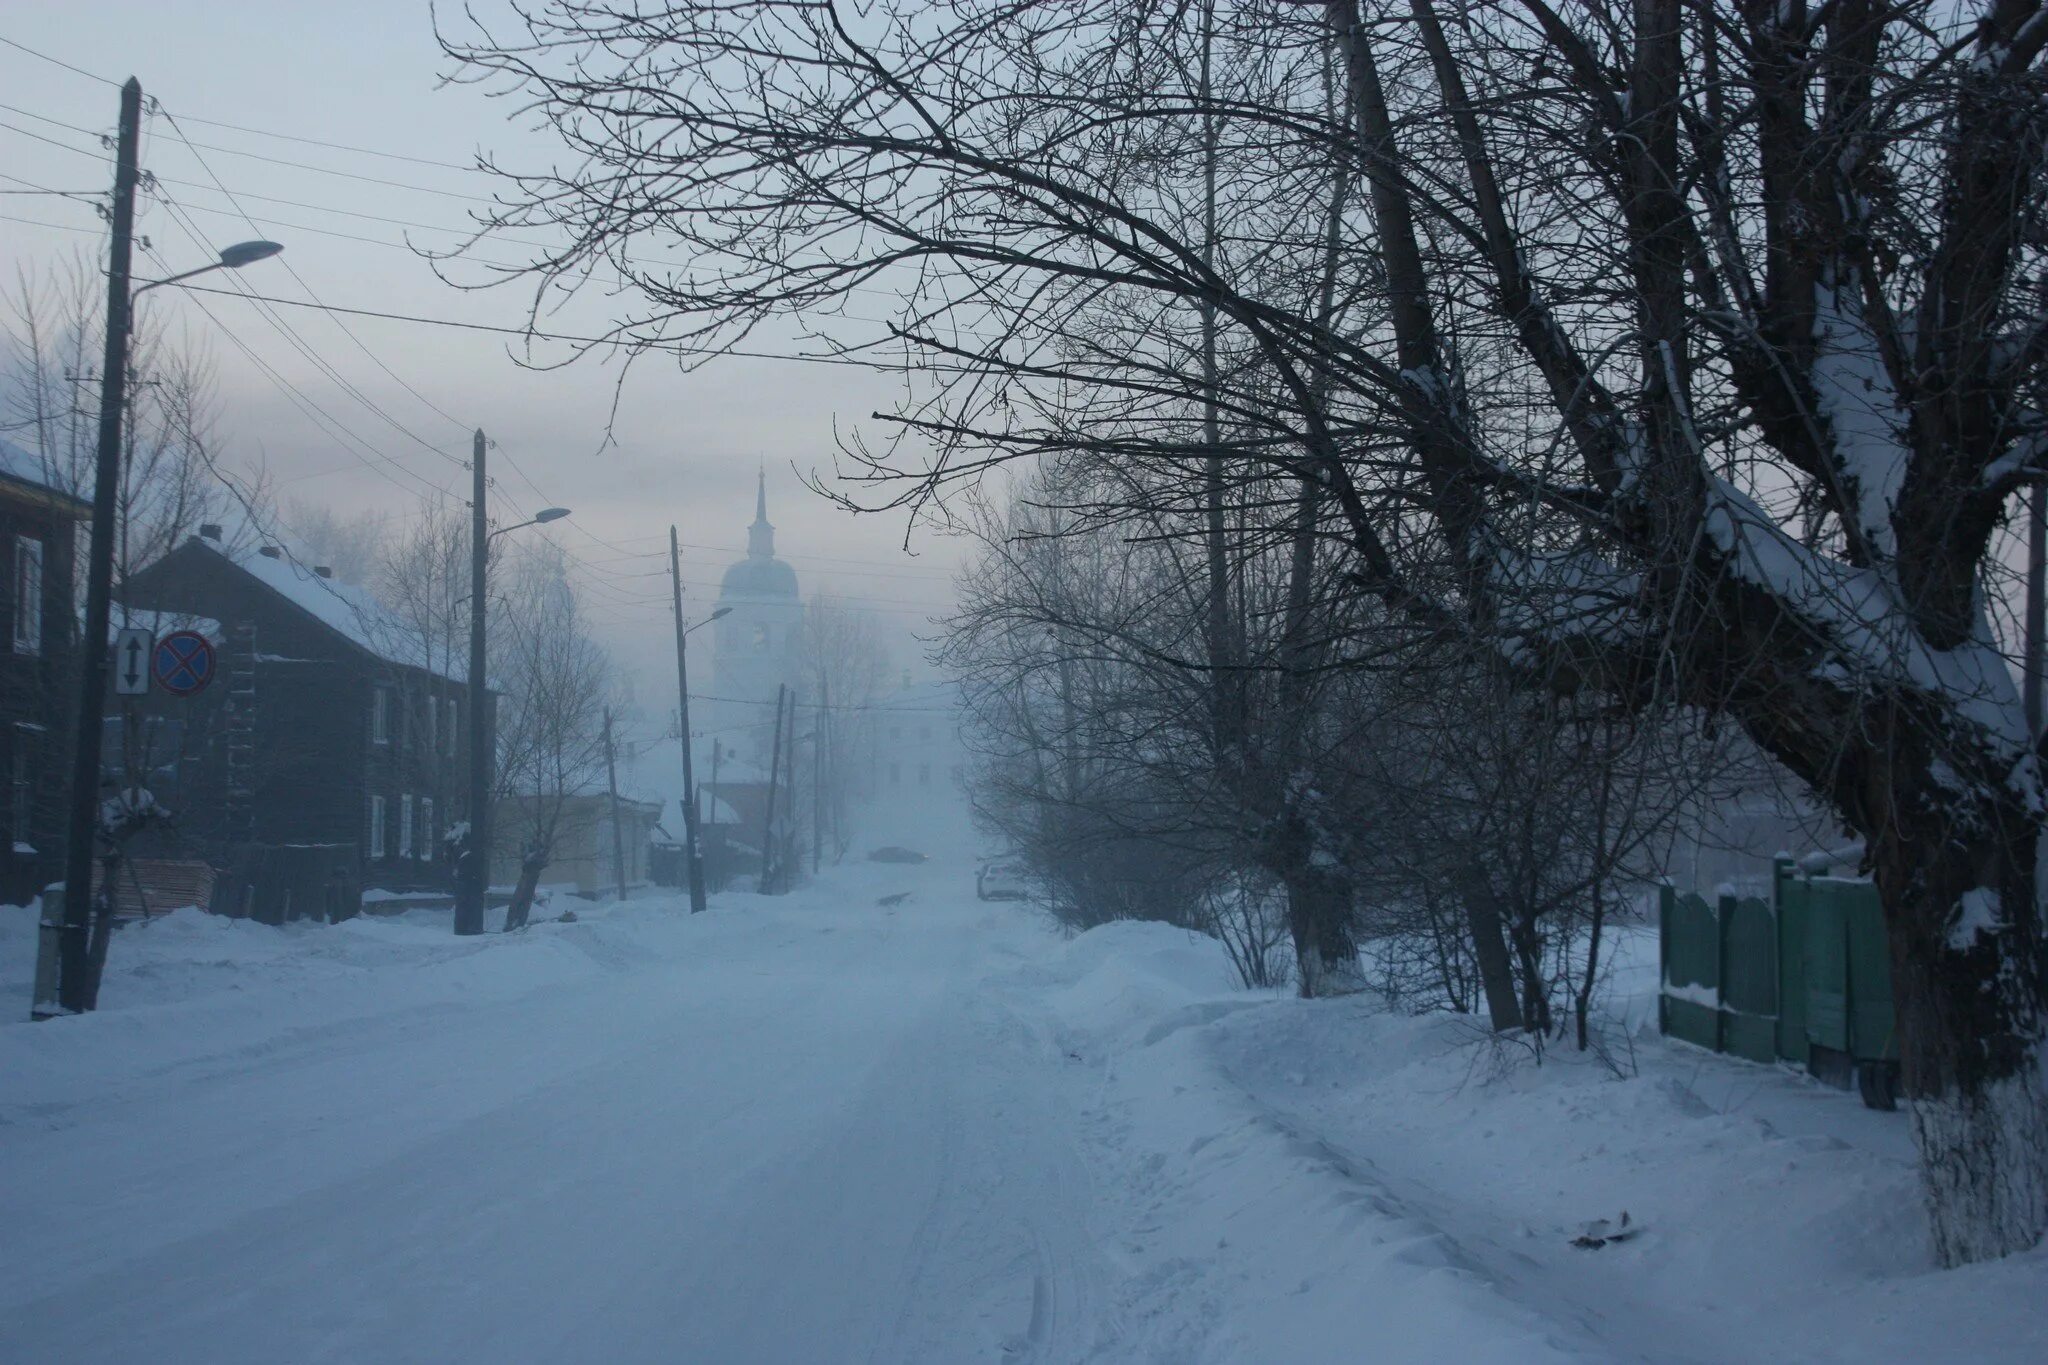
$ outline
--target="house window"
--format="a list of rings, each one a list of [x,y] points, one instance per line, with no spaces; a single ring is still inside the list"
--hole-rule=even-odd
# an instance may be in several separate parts
[[[438,753],[440,749],[439,728],[438,724],[439,708],[434,699],[430,695],[426,700],[424,711],[426,749],[432,753]]]
[[[434,858],[436,849],[434,815],[434,802],[432,798],[421,798],[419,806],[419,842],[418,857],[429,862]]]
[[[766,653],[770,646],[769,630],[765,624],[756,624],[753,628],[753,650],[758,653]]]
[[[382,859],[385,855],[385,797],[373,795],[369,799],[369,829],[368,834],[369,856],[374,859]]]
[[[413,856],[413,831],[414,799],[412,795],[407,794],[400,797],[398,841],[398,857],[409,858]]]
[[[13,649],[19,654],[40,654],[42,641],[43,583],[43,541],[32,537],[18,535],[15,540]]]
[[[32,851],[31,828],[32,785],[22,736],[17,731],[14,751],[11,757],[10,788],[10,830],[13,847],[16,852]]]
[[[374,744],[389,745],[391,737],[391,722],[392,694],[389,688],[378,686],[373,688],[371,711],[371,739]]]

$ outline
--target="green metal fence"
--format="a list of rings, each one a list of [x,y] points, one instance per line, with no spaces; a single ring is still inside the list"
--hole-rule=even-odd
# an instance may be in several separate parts
[[[1664,886],[1660,907],[1660,1026],[1668,1036],[1758,1062],[1791,1061],[1839,1085],[1861,1078],[1867,1100],[1888,1108],[1898,1055],[1882,909],[1874,887],[1865,880],[1800,872],[1787,860],[1776,865],[1771,901],[1724,892],[1711,900]]]

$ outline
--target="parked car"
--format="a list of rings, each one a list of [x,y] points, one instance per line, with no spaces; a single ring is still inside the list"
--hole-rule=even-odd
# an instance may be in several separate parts
[[[868,856],[870,861],[900,864],[918,864],[926,861],[926,854],[898,846],[885,846],[871,851]]]
[[[978,898],[984,901],[1008,901],[1029,899],[1029,891],[1025,868],[1015,861],[997,860],[984,865],[977,873],[976,886]]]

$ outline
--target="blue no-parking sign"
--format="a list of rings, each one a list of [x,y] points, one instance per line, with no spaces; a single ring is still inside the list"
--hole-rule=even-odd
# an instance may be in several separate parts
[[[168,633],[157,642],[152,657],[152,674],[158,686],[175,695],[186,696],[199,692],[212,680],[216,663],[214,647],[204,635],[190,629]]]

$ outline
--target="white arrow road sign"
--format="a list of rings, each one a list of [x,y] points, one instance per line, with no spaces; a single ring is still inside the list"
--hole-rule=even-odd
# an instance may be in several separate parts
[[[149,657],[154,642],[151,631],[141,628],[126,628],[118,631],[114,652],[114,692],[121,696],[139,696],[148,694],[150,684]]]

